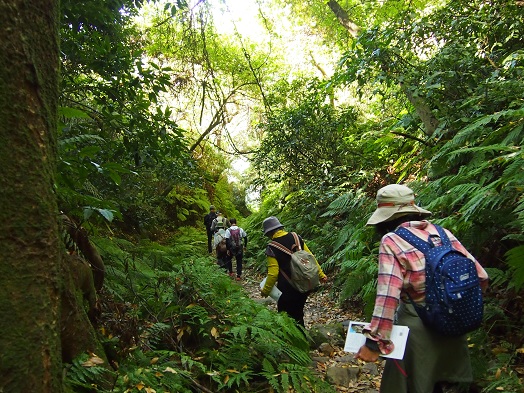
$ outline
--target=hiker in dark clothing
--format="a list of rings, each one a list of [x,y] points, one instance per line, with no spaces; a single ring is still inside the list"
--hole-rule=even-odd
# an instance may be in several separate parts
[[[231,223],[231,227],[227,229],[225,234],[228,257],[226,267],[231,277],[234,277],[232,266],[232,259],[235,258],[236,264],[236,280],[241,281],[243,256],[244,251],[247,247],[248,238],[247,237],[247,233],[241,228],[237,226],[237,222],[235,218],[231,218],[230,223]]]
[[[282,293],[277,303],[278,312],[285,312],[299,324],[304,327],[304,307],[309,293],[302,293],[293,288],[287,279],[282,275],[283,270],[289,278],[291,276],[290,265],[290,261],[291,257],[283,252],[268,245],[266,251],[268,271],[268,275],[264,286],[261,290],[261,295],[266,298],[275,284]],[[285,231],[283,226],[276,217],[271,216],[263,221],[263,227],[264,233],[268,238],[281,244],[288,249],[292,249],[295,242],[292,234]],[[318,265],[319,278],[321,282],[327,282],[327,277]],[[299,237],[300,245],[303,250],[310,251],[302,238]]]
[[[204,224],[206,228],[207,236],[208,253],[211,254],[212,252],[212,246],[213,232],[211,228],[214,220],[217,216],[215,206],[211,204],[210,208],[210,212],[204,217]]]

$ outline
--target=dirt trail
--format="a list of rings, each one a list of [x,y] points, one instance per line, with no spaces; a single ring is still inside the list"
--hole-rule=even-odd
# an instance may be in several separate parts
[[[332,352],[328,354],[316,350],[311,353],[317,372],[326,375],[337,368],[355,368],[359,370],[351,381],[345,386],[334,385],[338,392],[378,393],[382,364],[366,364],[360,361],[353,360],[353,354],[343,351],[343,347],[334,347]],[[342,310],[329,295],[331,284],[328,280],[321,290],[310,295],[305,307],[305,323],[307,328],[319,324],[341,323],[351,320],[359,320],[360,310]],[[248,268],[244,269],[242,280],[239,282],[249,294],[251,298],[261,300],[259,283],[265,277]],[[276,311],[276,302],[271,302],[267,306]]]

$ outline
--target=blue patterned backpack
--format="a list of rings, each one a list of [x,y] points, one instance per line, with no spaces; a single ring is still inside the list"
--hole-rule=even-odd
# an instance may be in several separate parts
[[[436,247],[430,238],[427,242],[423,240],[404,227],[399,228],[394,232],[424,254],[426,261],[426,293],[425,306],[415,303],[410,299],[423,323],[429,328],[445,336],[459,336],[474,330],[481,325],[483,317],[483,302],[479,279],[474,262],[452,247],[451,242],[442,227],[435,225],[442,243]]]

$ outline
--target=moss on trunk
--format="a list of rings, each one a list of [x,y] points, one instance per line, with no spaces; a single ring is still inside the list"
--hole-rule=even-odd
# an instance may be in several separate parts
[[[53,190],[55,163],[55,134],[57,122],[58,72],[58,1],[46,0],[36,3],[19,0],[7,0],[0,3],[0,125],[0,207],[0,332],[0,390],[7,392],[62,392],[59,326],[60,304],[60,248],[58,232],[56,199]]]

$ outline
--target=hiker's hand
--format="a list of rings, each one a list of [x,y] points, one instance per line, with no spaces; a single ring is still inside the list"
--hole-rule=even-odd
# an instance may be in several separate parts
[[[325,283],[328,281],[328,277],[326,276],[325,276],[319,280],[322,282]]]
[[[365,345],[362,345],[358,352],[354,357],[356,359],[360,359],[367,362],[376,362],[380,356],[380,352],[376,352],[372,350]]]
[[[260,293],[262,297],[266,298],[267,296],[268,298],[268,294],[267,294],[262,291],[260,292],[262,293]]]

